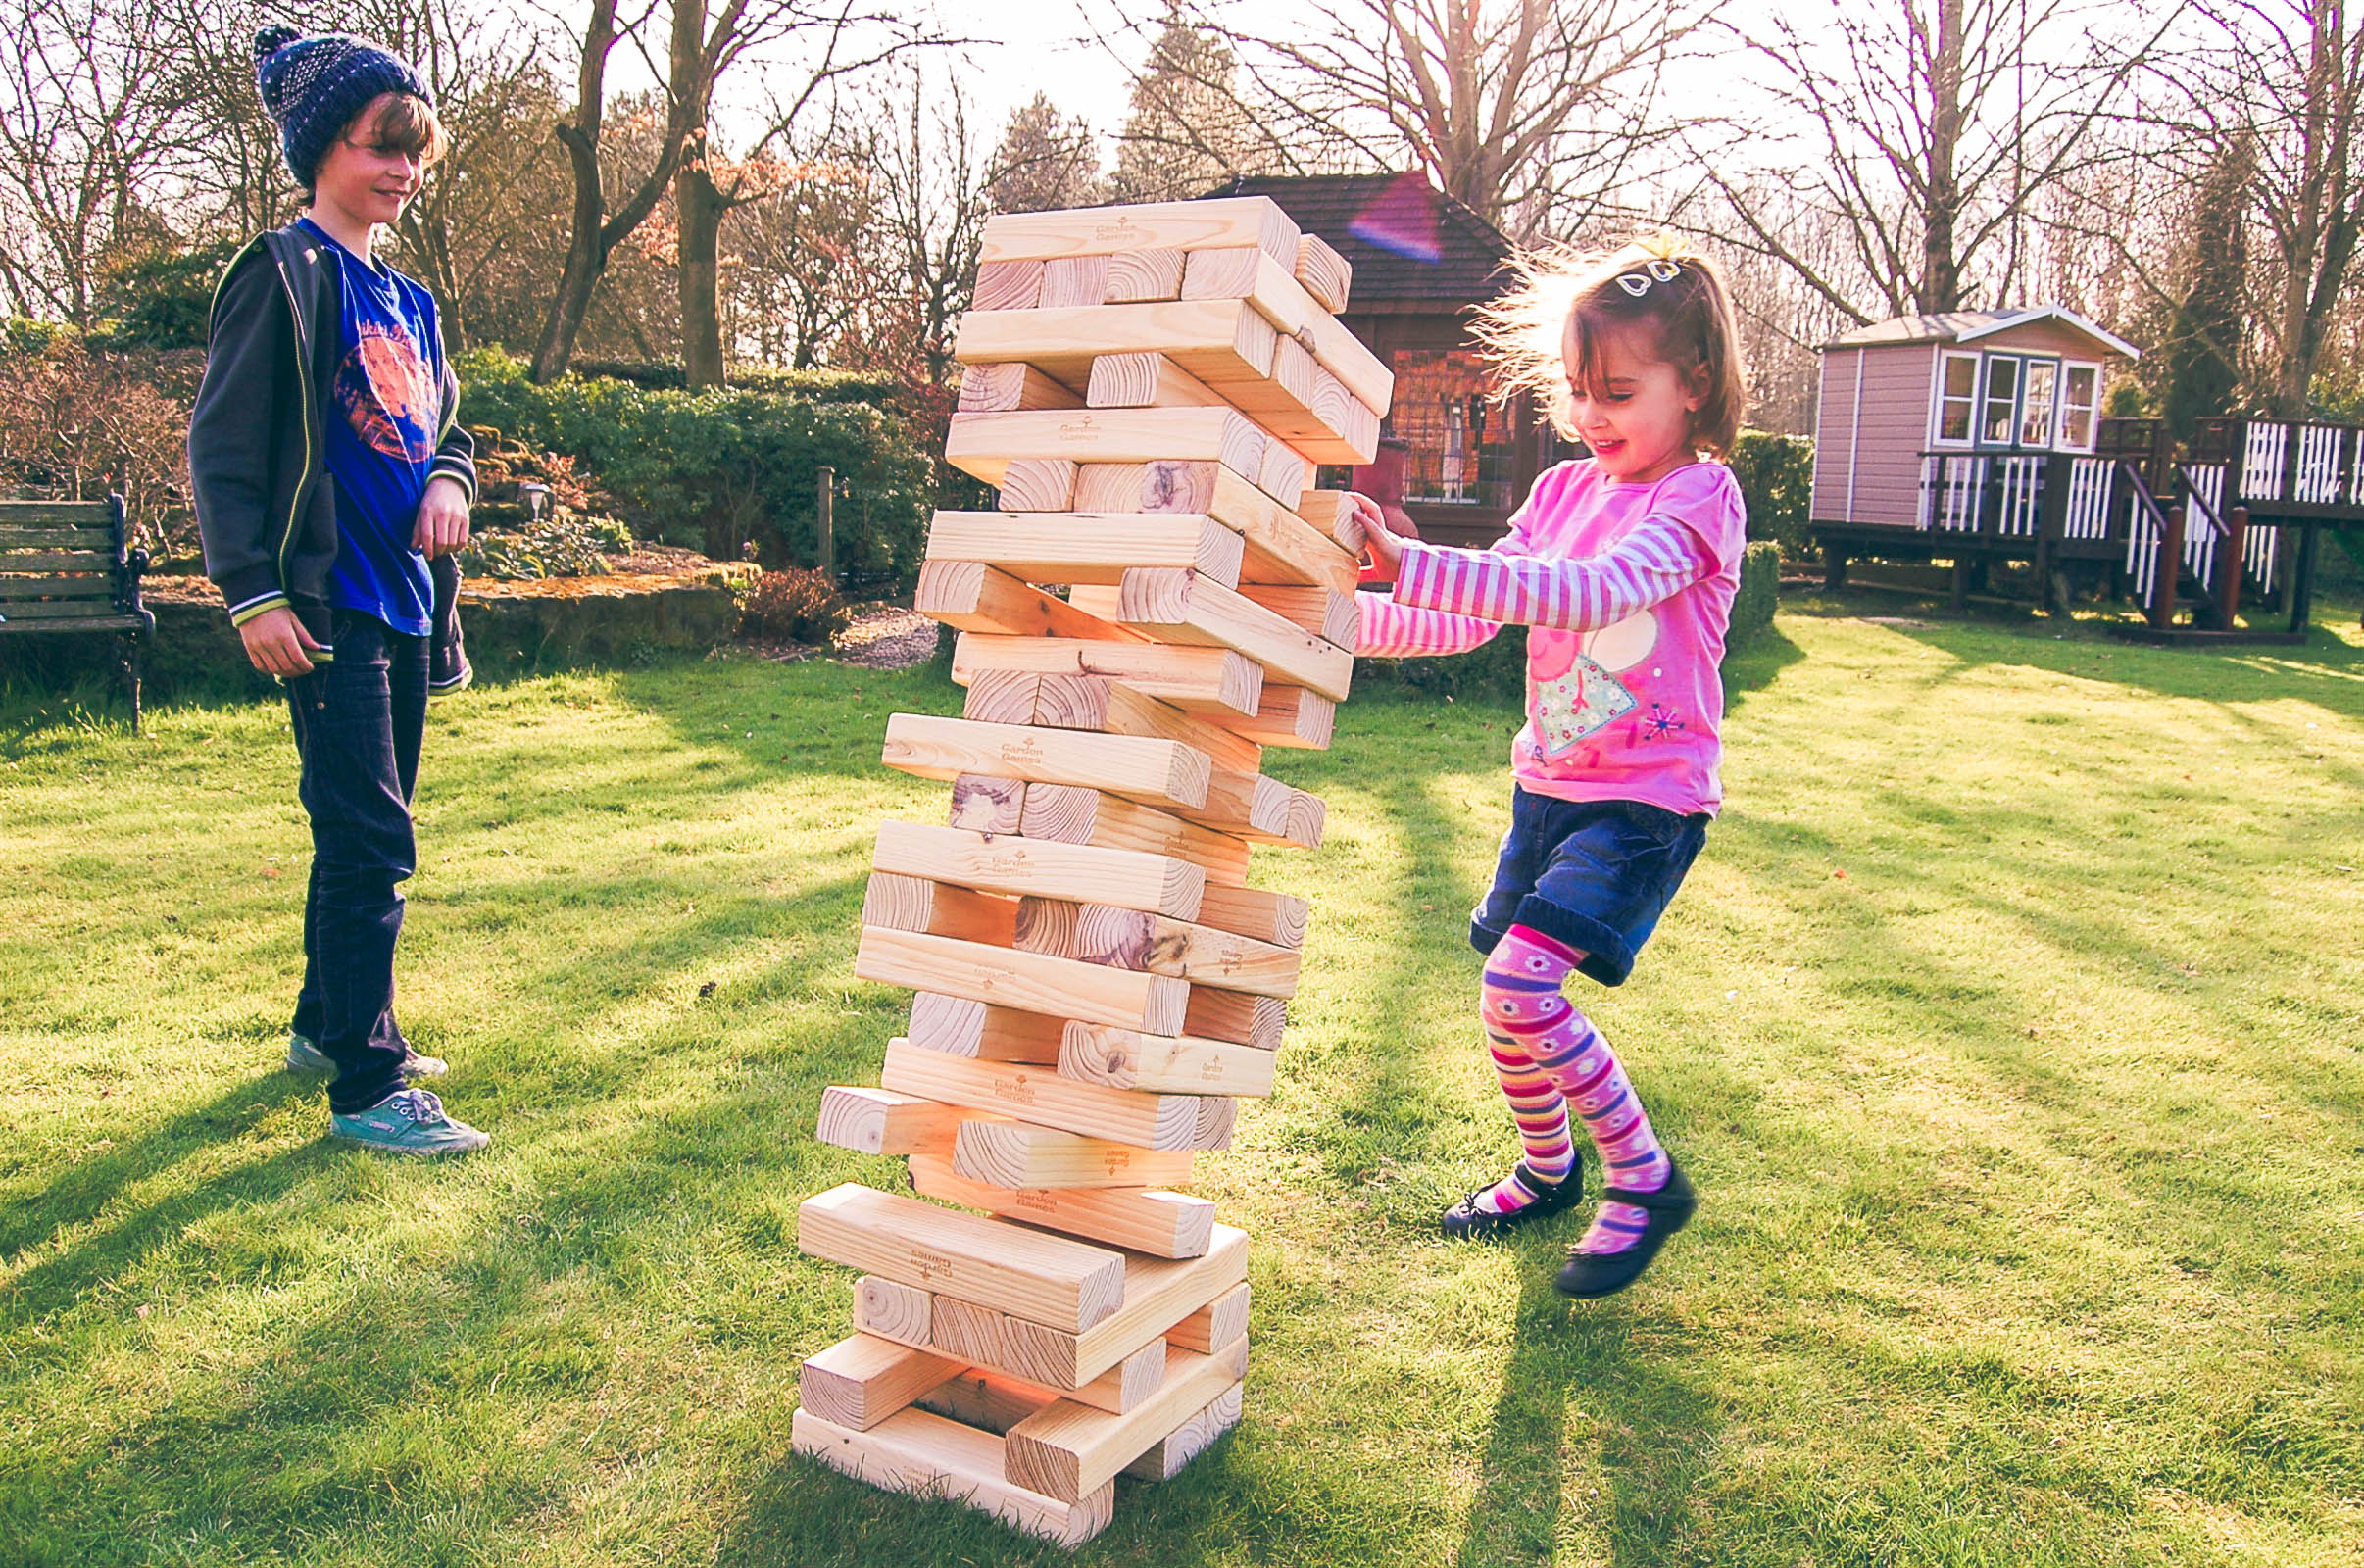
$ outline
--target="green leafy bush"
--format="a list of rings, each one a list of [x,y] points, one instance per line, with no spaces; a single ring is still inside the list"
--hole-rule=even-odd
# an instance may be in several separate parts
[[[1755,429],[1743,429],[1728,460],[1741,488],[1746,505],[1749,539],[1776,541],[1792,558],[1810,554],[1809,519],[1814,444],[1808,437],[1779,435]]]
[[[794,567],[763,573],[740,599],[742,634],[813,644],[825,643],[848,622],[851,610],[828,577],[815,570]]]
[[[855,402],[880,404],[891,401],[900,389],[894,377],[835,369],[784,369],[751,366],[730,368],[725,377],[727,389],[775,393],[823,404]],[[679,362],[658,361],[577,359],[569,363],[570,373],[579,377],[622,380],[649,390],[686,390],[686,375]]]
[[[1758,541],[1748,544],[1744,557],[1739,587],[1733,605],[1727,636],[1727,651],[1738,649],[1771,626],[1777,605],[1782,553],[1779,545],[1771,541]]]
[[[717,559],[753,558],[777,568],[813,561],[816,470],[831,466],[849,494],[835,506],[835,550],[841,572],[858,579],[890,580],[915,572],[934,493],[932,466],[897,418],[869,405],[735,389],[695,393],[646,389],[623,380],[568,376],[545,387],[527,381],[523,367],[497,350],[478,350],[457,357],[465,418],[525,443],[575,457],[609,495],[637,537],[697,548]]]
[[[509,580],[612,574],[613,568],[606,555],[629,551],[632,542],[628,531],[615,518],[579,514],[567,510],[539,524],[495,522],[485,514],[502,509],[480,506],[473,512],[470,543],[460,553],[463,569],[470,577]]]

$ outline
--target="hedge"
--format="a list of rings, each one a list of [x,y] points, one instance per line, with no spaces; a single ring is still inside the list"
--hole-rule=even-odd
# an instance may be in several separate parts
[[[1728,460],[1739,484],[1746,504],[1749,539],[1775,541],[1792,557],[1810,554],[1809,519],[1814,442],[1808,437],[1780,435],[1753,429],[1743,429]]]
[[[894,377],[835,369],[788,369],[750,366],[730,368],[725,377],[726,389],[774,393],[822,404],[858,402],[886,405],[896,397],[901,387]],[[686,390],[686,373],[680,362],[576,358],[569,365],[570,373],[585,379],[619,379],[649,390]]]

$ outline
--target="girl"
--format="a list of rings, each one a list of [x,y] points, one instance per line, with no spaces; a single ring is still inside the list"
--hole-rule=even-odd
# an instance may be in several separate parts
[[[1392,599],[1364,594],[1358,653],[1394,656],[1465,652],[1508,624],[1528,625],[1528,722],[1512,743],[1513,811],[1491,892],[1472,915],[1471,943],[1486,956],[1480,1013],[1525,1152],[1509,1175],[1449,1207],[1441,1222],[1449,1236],[1493,1236],[1568,1207],[1581,1197],[1581,1164],[1571,1139],[1570,1110],[1583,1122],[1605,1171],[1603,1202],[1555,1282],[1571,1298],[1601,1298],[1631,1285],[1696,1208],[1696,1192],[1658,1139],[1613,1050],[1560,990],[1571,971],[1620,985],[1702,844],[1705,824],[1719,807],[1720,662],[1745,542],[1745,512],[1733,473],[1722,464],[1743,416],[1745,376],[1728,291],[1714,263],[1669,242],[1645,242],[1603,255],[1546,254],[1522,264],[1523,286],[1491,309],[1480,329],[1512,382],[1546,397],[1557,426],[1593,454],[1543,474],[1503,539],[1485,552],[1433,547],[1391,532],[1377,505],[1356,498],[1374,579],[1395,581]]]

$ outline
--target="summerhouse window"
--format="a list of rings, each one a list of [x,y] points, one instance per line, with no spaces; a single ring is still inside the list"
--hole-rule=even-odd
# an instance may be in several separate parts
[[[1940,381],[1936,440],[1941,445],[1970,445],[1972,437],[1976,401],[1979,355],[1972,353],[1945,353],[1943,360]]]
[[[2011,357],[1992,356],[1986,360],[1986,382],[1983,413],[1980,423],[1980,441],[1987,445],[2008,445],[2012,443],[2018,413],[2018,397],[2023,361]]]
[[[2057,361],[2031,360],[2026,363],[2026,381],[2018,442],[2023,447],[2049,448],[2053,441],[2060,366]]]
[[[2087,452],[2093,451],[2099,399],[2100,369],[2098,365],[2070,363],[2065,368],[2061,405],[2059,446],[2065,449]]]

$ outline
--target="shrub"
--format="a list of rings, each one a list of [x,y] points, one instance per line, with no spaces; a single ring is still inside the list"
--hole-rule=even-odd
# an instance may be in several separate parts
[[[187,498],[186,435],[193,385],[202,355],[90,353],[77,333],[11,321],[0,357],[0,490],[21,488],[59,500],[87,500],[122,494],[134,541],[146,544],[160,562],[196,554],[196,530]]]
[[[1739,587],[1733,605],[1727,638],[1727,651],[1738,649],[1771,626],[1777,605],[1782,553],[1779,545],[1771,541],[1755,541],[1748,545],[1743,562]]]
[[[725,375],[726,389],[774,393],[820,404],[847,403],[882,404],[893,400],[899,389],[894,377],[835,369],[786,369],[752,366],[730,368]],[[647,390],[686,390],[685,368],[676,361],[658,361],[577,359],[569,363],[569,373],[582,378],[623,380]]]
[[[850,609],[828,577],[815,570],[792,567],[763,573],[741,598],[741,629],[743,634],[813,644],[826,643],[850,619]]]
[[[1746,502],[1749,539],[1777,541],[1786,553],[1797,558],[1810,553],[1809,520],[1814,444],[1810,438],[1744,429],[1728,459]]]

